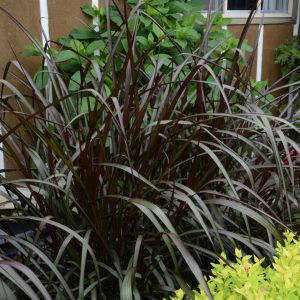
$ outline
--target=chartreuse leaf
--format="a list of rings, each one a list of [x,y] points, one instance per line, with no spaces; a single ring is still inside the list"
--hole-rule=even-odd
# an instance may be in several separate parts
[[[259,259],[254,255],[243,255],[243,250],[236,248],[235,250],[236,262],[225,263],[226,258],[226,254],[222,253],[217,263],[212,263],[212,276],[210,276],[207,283],[212,293],[213,299],[259,299],[263,300],[276,299],[299,299],[300,293],[300,284],[299,280],[300,272],[300,244],[299,237],[297,237],[291,232],[284,232],[285,237],[284,244],[277,243],[276,253],[273,264],[266,267],[262,266],[264,259]],[[200,285],[198,290],[194,290],[194,296],[196,300],[204,300],[209,299],[204,290]],[[182,289],[175,291],[175,297],[171,297],[172,300],[180,300],[185,299],[185,294]]]

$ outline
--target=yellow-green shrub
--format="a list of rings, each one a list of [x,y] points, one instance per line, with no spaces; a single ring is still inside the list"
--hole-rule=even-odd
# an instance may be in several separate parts
[[[261,265],[264,259],[259,260],[256,256],[249,255],[243,256],[241,250],[236,249],[236,263],[228,265],[220,258],[219,263],[213,264],[212,275],[209,277],[208,284],[214,299],[218,300],[222,299],[231,300],[249,299],[254,300],[267,300],[274,299],[295,300],[300,299],[300,241],[292,232],[286,232],[284,244],[277,243],[276,253],[273,264],[265,268]],[[209,299],[200,286],[199,291],[194,290],[195,300]],[[186,299],[182,290],[176,290],[176,297],[171,297],[172,300],[177,300]],[[226,259],[224,252],[221,256]]]

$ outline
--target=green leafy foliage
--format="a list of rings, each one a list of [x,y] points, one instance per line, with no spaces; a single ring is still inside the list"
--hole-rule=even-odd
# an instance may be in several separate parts
[[[293,37],[290,41],[286,43],[281,45],[275,49],[276,53],[276,57],[275,62],[280,65],[281,69],[282,75],[286,75],[295,69],[300,66],[300,38],[298,37]],[[289,80],[290,82],[294,82],[300,80],[300,73],[299,69],[297,69],[289,76]]]
[[[140,55],[147,53],[146,59],[144,63],[145,67],[145,72],[150,76],[153,72],[154,66],[151,58],[164,57],[173,57],[172,61],[167,59],[164,63],[164,68],[170,68],[170,64],[179,64],[184,60],[184,56],[177,56],[178,50],[184,53],[192,53],[202,43],[207,23],[206,19],[201,13],[203,6],[201,1],[191,1],[183,2],[171,0],[164,1],[145,1],[138,7],[139,15],[137,24],[134,15],[128,23],[131,32],[136,25],[136,40],[134,52],[138,51]],[[80,67],[87,65],[89,60],[96,59],[100,65],[104,65],[110,54],[107,37],[107,21],[105,8],[98,9],[87,4],[80,7],[83,13],[98,20],[98,25],[92,25],[87,28],[75,28],[67,37],[63,37],[58,40],[63,47],[60,51],[50,50],[58,63],[59,71],[71,80],[75,73],[80,71]],[[208,35],[209,43],[208,41],[209,50],[219,46],[213,52],[212,57],[218,57],[220,52],[225,52],[227,58],[232,57],[236,48],[238,43],[238,39],[232,36],[230,30],[218,29],[210,30]],[[112,28],[112,39],[115,43],[121,34],[120,29],[123,23],[123,19],[119,12],[120,7],[110,6],[109,16]],[[219,27],[228,24],[229,20],[224,20],[220,13],[215,13],[212,17],[213,22],[211,25]],[[118,55],[125,55],[128,51],[128,45],[126,37],[123,37],[118,46]],[[35,47],[28,45],[24,52],[24,55],[39,55]],[[245,40],[242,47],[242,51],[252,51],[252,49]],[[117,73],[120,69],[120,61],[116,60],[113,67]],[[128,5],[132,9],[137,5],[137,1],[128,1]],[[84,56],[88,60],[83,60]],[[80,64],[75,63],[80,60]]]
[[[208,283],[214,299],[230,299],[234,300],[259,299],[263,300],[274,299],[299,299],[300,295],[300,284],[299,280],[300,274],[300,241],[292,232],[286,232],[285,237],[284,244],[277,243],[276,254],[274,261],[270,266],[264,267],[263,264],[264,259],[259,259],[254,255],[243,255],[241,250],[237,249],[235,251],[236,262],[228,262],[226,255],[222,253],[218,264],[212,263],[212,276],[209,276]],[[195,300],[209,299],[201,287],[193,292]],[[191,299],[184,297],[185,293],[181,290],[176,290],[176,297],[170,297],[173,300]]]
[[[83,12],[87,15],[91,17],[97,17],[98,13],[99,15],[99,10],[97,8],[87,4],[83,5],[81,7],[82,12]]]

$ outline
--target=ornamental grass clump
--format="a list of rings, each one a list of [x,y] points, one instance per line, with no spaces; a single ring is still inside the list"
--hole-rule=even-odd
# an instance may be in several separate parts
[[[178,47],[173,35],[169,33],[151,9],[139,1],[129,9],[115,5],[115,13],[120,14],[118,27],[109,16],[110,9],[106,9],[105,34],[88,27],[84,32],[93,32],[87,39],[101,39],[102,62],[91,53],[85,56],[85,50],[64,46],[55,51],[71,51],[70,61],[60,61],[58,53],[40,45],[21,24],[6,11],[1,9],[26,35],[42,57],[40,74],[45,75],[45,84],[29,75],[17,59],[9,63],[1,80],[0,102],[2,113],[0,142],[15,167],[1,172],[1,194],[13,207],[10,211],[0,209],[1,240],[11,251],[3,254],[0,263],[0,282],[11,298],[50,299],[161,299],[180,286],[192,293],[186,282],[193,286],[200,285],[211,300],[211,293],[204,276],[218,253],[225,252],[229,258],[233,256],[237,247],[255,254],[259,259],[272,256],[276,240],[282,241],[281,233],[287,226],[298,227],[299,171],[296,158],[291,156],[291,147],[299,154],[299,110],[289,119],[283,104],[288,97],[286,86],[277,85],[256,91],[250,79],[251,63],[248,64],[241,50],[254,11],[250,16],[239,40],[230,47],[220,47],[228,38],[214,42],[212,32],[215,15],[210,16],[197,42],[188,36],[179,35],[193,48]],[[149,26],[155,23],[164,34],[145,48],[140,47],[139,29],[145,26],[140,15],[150,20]],[[31,225],[27,234],[15,235],[2,224]],[[172,55],[166,58],[160,50],[173,43]],[[173,17],[182,18],[184,14],[175,4]],[[282,92],[281,96],[265,101],[275,91]],[[299,83],[293,83],[294,92],[298,93]],[[75,67],[67,72],[61,64]],[[16,172],[20,175],[17,179],[9,175]],[[17,122],[10,124],[7,117],[12,118]],[[18,80],[22,88],[12,84]]]
[[[284,244],[278,243],[275,251],[274,262],[265,268],[263,265],[264,258],[259,260],[255,255],[242,255],[242,251],[238,249],[235,250],[236,262],[229,262],[223,252],[217,264],[212,263],[212,274],[208,280],[208,285],[214,299],[218,300],[225,299],[237,300],[250,299],[268,300],[279,299],[300,299],[300,239],[290,232],[285,232]],[[195,300],[209,299],[201,287],[199,291],[195,290],[194,295]],[[189,299],[182,290],[177,290],[174,297],[169,298],[175,300]]]

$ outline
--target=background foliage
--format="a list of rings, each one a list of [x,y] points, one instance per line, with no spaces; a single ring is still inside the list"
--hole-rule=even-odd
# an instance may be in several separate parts
[[[180,64],[184,62],[184,56],[177,53],[193,53],[204,41],[205,29],[207,25],[215,27],[207,33],[207,50],[215,49],[211,56],[217,59],[220,53],[224,52],[223,56],[232,59],[239,40],[233,36],[230,30],[220,28],[230,23],[230,19],[223,19],[221,13],[215,13],[211,16],[211,20],[207,19],[200,13],[204,7],[200,1],[191,1],[185,2],[166,0],[162,1],[145,1],[140,5],[139,12],[133,15],[128,23],[128,30],[135,33],[135,50],[132,57],[143,56],[143,72],[150,76],[154,71],[153,60],[162,60],[164,70],[171,70],[175,64]],[[69,81],[68,88],[71,93],[80,89],[81,75],[80,69],[87,65],[92,58],[102,67],[106,64],[111,49],[105,41],[108,37],[107,24],[107,18],[109,18],[110,37],[114,45],[119,38],[116,50],[120,56],[116,57],[113,63],[110,67],[109,72],[117,76],[122,68],[122,62],[128,50],[128,38],[122,34],[123,17],[120,13],[125,8],[134,12],[137,1],[127,1],[126,7],[111,6],[98,9],[86,4],[81,7],[82,12],[96,21],[97,25],[92,24],[84,28],[75,28],[68,36],[59,38],[58,43],[59,49],[52,48],[47,51],[55,60],[60,71]],[[41,71],[35,75],[35,82],[40,89],[45,88],[48,81],[48,75]],[[23,55],[28,56],[41,56],[40,50],[33,45],[27,45]],[[111,92],[113,82],[107,78],[105,82],[107,91]],[[242,51],[253,51],[245,40],[242,45]],[[180,76],[184,78],[188,72],[188,68],[184,68]],[[92,79],[87,75],[84,83],[89,83]],[[95,76],[95,70],[91,73]],[[240,63],[244,62],[241,58]]]
[[[281,45],[275,49],[276,53],[276,58],[275,62],[281,66],[281,71],[283,76],[289,74],[289,81],[292,82],[299,81],[300,78],[298,69],[300,60],[300,52],[299,37],[293,37],[290,41],[286,43]]]

